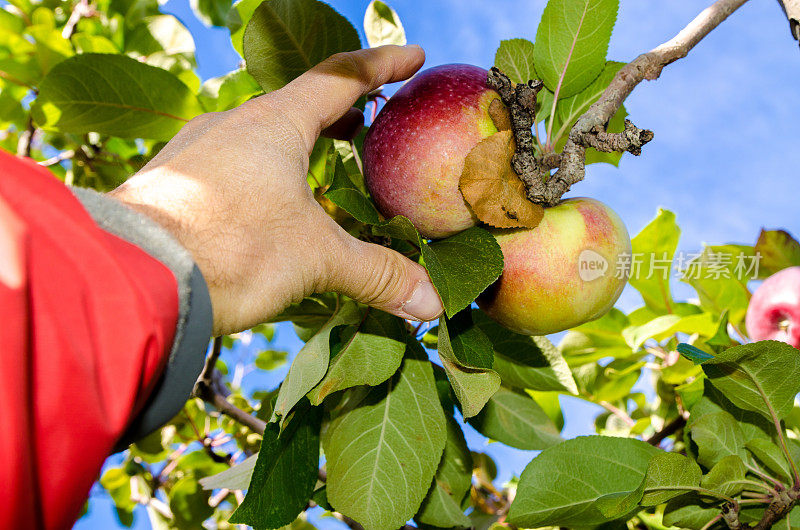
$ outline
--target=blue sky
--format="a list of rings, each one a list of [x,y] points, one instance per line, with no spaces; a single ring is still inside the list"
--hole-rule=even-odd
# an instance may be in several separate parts
[[[697,253],[704,243],[753,243],[761,227],[782,227],[800,236],[800,211],[797,204],[800,193],[800,152],[798,148],[800,116],[800,52],[776,1],[750,1],[704,40],[686,58],[667,67],[659,80],[640,84],[625,104],[635,124],[655,131],[655,138],[640,157],[625,155],[618,169],[604,164],[588,167],[586,180],[574,186],[571,196],[590,196],[603,201],[620,214],[633,236],[653,217],[660,206],[674,211],[682,230],[681,250]],[[404,23],[409,42],[421,44],[427,52],[427,67],[456,61],[490,67],[500,40],[521,37],[534,39],[544,0],[394,0],[390,2]],[[672,37],[710,1],[674,0],[659,3],[623,0],[608,56],[624,62]],[[236,67],[240,59],[230,45],[227,29],[207,29],[192,16],[188,0],[169,0],[164,11],[177,15],[191,30],[196,40],[199,73],[203,79],[220,75]],[[496,458],[503,478],[519,473],[534,454],[493,444],[486,448],[480,437],[470,433],[467,440],[473,449],[488,451]],[[567,421],[564,436],[589,434],[596,408],[568,398],[563,401]],[[108,528],[115,524],[109,501],[101,496],[93,496],[90,514],[75,526],[80,529]],[[360,29],[368,0],[334,0],[329,2]],[[288,326],[280,327],[274,344],[295,354],[301,345]],[[280,381],[286,370],[278,370],[266,376],[249,376],[245,383],[248,388],[271,387]],[[627,311],[642,304],[637,294],[628,287],[618,305]],[[145,513],[138,513],[135,528],[149,528]],[[690,290],[679,288],[678,292],[690,297]]]

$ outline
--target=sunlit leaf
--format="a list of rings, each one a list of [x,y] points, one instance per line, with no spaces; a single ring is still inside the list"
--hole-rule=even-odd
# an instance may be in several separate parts
[[[128,138],[147,138],[168,140],[190,119],[204,111],[195,95],[172,74],[122,55],[82,54],[66,60],[55,66],[41,84],[38,96],[33,106],[34,117],[39,125],[45,129],[79,134],[94,132]]]
[[[316,0],[266,0],[257,7],[244,32],[243,49],[248,71],[267,92],[280,88],[318,63],[335,53],[359,49],[361,45],[357,32],[350,23],[330,6]]]

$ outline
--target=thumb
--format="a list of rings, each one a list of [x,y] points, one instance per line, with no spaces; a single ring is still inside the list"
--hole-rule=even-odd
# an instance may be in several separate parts
[[[432,320],[438,317],[443,311],[442,303],[424,267],[388,248],[352,238],[347,238],[332,267],[328,281],[329,290],[338,292],[363,303],[403,318],[424,321]]]

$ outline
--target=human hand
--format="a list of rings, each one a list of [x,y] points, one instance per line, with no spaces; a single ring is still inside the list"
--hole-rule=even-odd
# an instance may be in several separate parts
[[[388,46],[334,55],[316,66],[281,89],[253,99],[230,111],[205,114],[193,119],[138,173],[110,195],[156,220],[176,237],[195,259],[209,287],[214,314],[214,335],[238,332],[277,315],[289,305],[313,293],[333,291],[401,317],[422,320],[435,319],[442,311],[442,304],[424,268],[392,250],[354,238],[337,225],[317,203],[306,181],[310,152],[321,131],[327,128],[352,128],[354,113],[350,108],[359,97],[384,84],[407,79],[424,64],[424,52],[418,46]]]

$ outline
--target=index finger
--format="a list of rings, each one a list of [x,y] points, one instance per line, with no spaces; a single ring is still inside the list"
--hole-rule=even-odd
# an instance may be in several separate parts
[[[281,105],[292,116],[306,136],[305,140],[310,150],[321,130],[331,125],[351,108],[358,98],[387,83],[408,79],[421,67],[425,59],[424,51],[417,45],[399,46],[390,45],[336,54],[316,65],[281,89]]]

